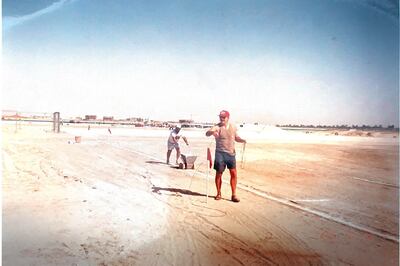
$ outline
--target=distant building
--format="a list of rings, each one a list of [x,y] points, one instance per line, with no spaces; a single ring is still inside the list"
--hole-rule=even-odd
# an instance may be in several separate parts
[[[2,120],[21,120],[29,118],[26,116],[21,115],[21,113],[17,111],[11,110],[2,110]]]
[[[85,115],[84,121],[85,120],[96,120],[97,118],[97,116],[95,115]]]
[[[145,119],[136,117],[133,117],[125,119],[128,121],[139,122],[144,122],[144,120]]]
[[[16,115],[5,115],[7,116],[2,115],[2,120],[21,120],[28,119],[28,117],[22,116],[18,114],[14,114]]]
[[[113,121],[114,119],[114,117],[112,116],[103,116],[103,121]]]
[[[135,122],[134,125],[136,127],[144,127],[144,123],[140,122]]]
[[[10,116],[17,115],[18,113],[18,111],[14,110],[2,110],[2,116],[7,116],[5,117]]]
[[[194,122],[194,120],[190,119],[180,119],[179,122],[181,124],[190,124]]]

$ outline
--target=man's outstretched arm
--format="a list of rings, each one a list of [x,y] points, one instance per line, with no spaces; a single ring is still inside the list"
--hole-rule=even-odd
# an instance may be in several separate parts
[[[244,139],[243,139],[237,135],[235,137],[235,141],[241,143],[246,143],[248,142]]]
[[[212,136],[218,137],[219,133],[219,128],[216,126],[215,126],[211,128],[206,132],[206,135],[207,137]]]

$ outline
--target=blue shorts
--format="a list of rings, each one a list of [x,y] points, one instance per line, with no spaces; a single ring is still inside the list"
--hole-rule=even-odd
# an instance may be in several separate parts
[[[228,169],[235,169],[236,167],[236,160],[235,155],[231,155],[227,153],[223,152],[216,151],[215,153],[214,168],[217,172],[223,172],[227,166]]]

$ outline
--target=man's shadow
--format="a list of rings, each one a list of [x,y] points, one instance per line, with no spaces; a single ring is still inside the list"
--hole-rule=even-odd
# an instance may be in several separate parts
[[[157,161],[153,160],[148,160],[150,161],[146,161],[146,163],[153,164],[165,164],[166,166],[166,162]]]
[[[177,188],[166,188],[154,186],[152,188],[152,192],[155,193],[161,194],[161,191],[166,191],[174,193],[178,193],[186,195],[195,196],[207,196],[207,195],[202,193],[194,192],[190,190]],[[153,164],[158,164],[169,165],[164,162],[153,160],[148,160],[150,161],[146,161],[146,163]],[[180,166],[170,165],[171,168],[180,169],[182,169],[178,167]]]
[[[207,196],[204,194],[200,193],[191,191],[186,189],[172,188],[165,188],[153,186],[152,188],[152,192],[155,193],[161,194],[160,190],[161,191],[166,191],[170,192],[183,194],[193,196]]]
[[[146,163],[153,164],[165,165],[169,165],[171,169],[172,168],[177,169],[183,169],[181,168],[177,165],[168,164],[165,162],[158,161],[152,160],[148,160],[150,161],[146,161]]]

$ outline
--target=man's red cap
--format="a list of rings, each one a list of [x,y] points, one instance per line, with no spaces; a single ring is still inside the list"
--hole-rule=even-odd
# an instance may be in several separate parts
[[[230,113],[228,111],[224,110],[222,110],[219,115],[221,117],[228,117],[229,118],[230,117]]]

